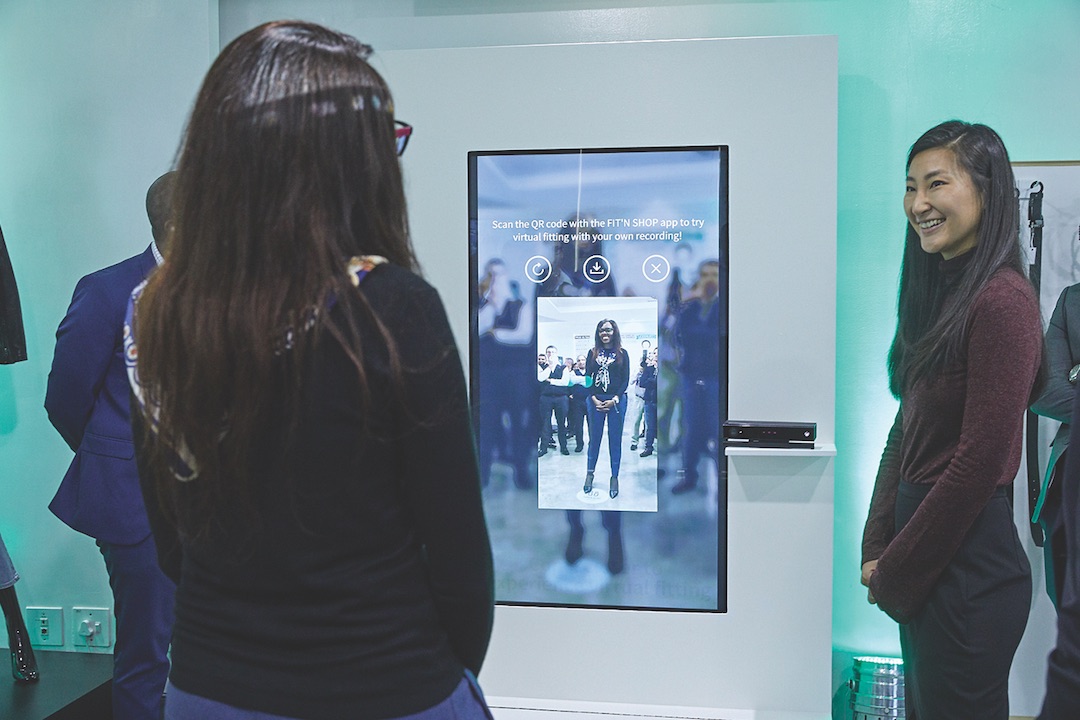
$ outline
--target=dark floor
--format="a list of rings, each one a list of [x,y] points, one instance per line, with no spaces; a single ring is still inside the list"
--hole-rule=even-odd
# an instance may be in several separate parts
[[[35,650],[41,680],[31,684],[18,684],[13,681],[5,667],[0,678],[0,717],[4,720],[111,720],[111,697],[112,655]],[[5,666],[9,652],[6,648],[0,648]]]

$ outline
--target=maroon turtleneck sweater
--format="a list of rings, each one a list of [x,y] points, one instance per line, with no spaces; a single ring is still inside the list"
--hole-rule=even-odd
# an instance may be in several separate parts
[[[1013,482],[1021,456],[1023,416],[1040,363],[1042,343],[1041,324],[1037,299],[1028,280],[1013,270],[999,269],[975,298],[963,358],[932,377],[921,379],[906,391],[882,456],[863,537],[862,561],[879,560],[869,586],[880,607],[898,622],[905,623],[921,608],[936,582],[997,487]],[[895,533],[894,511],[898,484],[902,481],[933,486],[905,527]],[[941,263],[941,271],[954,282],[969,262],[969,253]]]

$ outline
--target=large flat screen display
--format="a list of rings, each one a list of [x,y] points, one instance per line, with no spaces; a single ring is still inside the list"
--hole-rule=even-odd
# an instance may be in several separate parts
[[[469,152],[471,295],[470,380],[485,505],[495,558],[497,602],[511,604],[712,611],[726,611],[726,481],[719,430],[727,413],[728,206],[727,146]]]

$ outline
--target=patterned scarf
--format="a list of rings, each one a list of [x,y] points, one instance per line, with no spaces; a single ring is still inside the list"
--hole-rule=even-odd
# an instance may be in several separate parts
[[[136,307],[148,281],[144,280],[133,290],[126,309],[123,330],[123,342],[126,368],[130,386],[142,413],[149,423],[151,430],[155,435],[159,435],[160,406],[148,401],[145,387],[139,379],[137,366],[138,350],[137,343],[133,330]],[[168,446],[171,456],[171,471],[178,480],[186,482],[198,477],[198,466],[182,437]],[[353,286],[358,287],[365,277],[378,266],[387,262],[385,257],[374,255],[351,257],[345,267]],[[284,328],[275,343],[275,354],[282,354],[294,346],[297,329],[290,325]],[[319,308],[313,307],[302,312],[299,332],[305,332],[314,327],[319,315]],[[332,297],[327,301],[327,309],[332,308],[337,299]]]

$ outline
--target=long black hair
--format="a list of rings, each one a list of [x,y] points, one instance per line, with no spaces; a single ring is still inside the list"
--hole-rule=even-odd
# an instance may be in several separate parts
[[[981,201],[981,214],[976,233],[976,244],[952,291],[947,294],[938,255],[923,250],[916,230],[908,222],[899,288],[897,329],[888,357],[890,390],[897,398],[917,380],[941,370],[946,364],[959,360],[966,342],[968,323],[976,297],[998,269],[1009,268],[1025,276],[1024,262],[1019,242],[1019,209],[1014,193],[1015,181],[1007,151],[999,135],[985,125],[952,120],[931,128],[912,145],[907,157],[907,170],[918,153],[944,147],[952,152],[958,164],[968,173]]]

